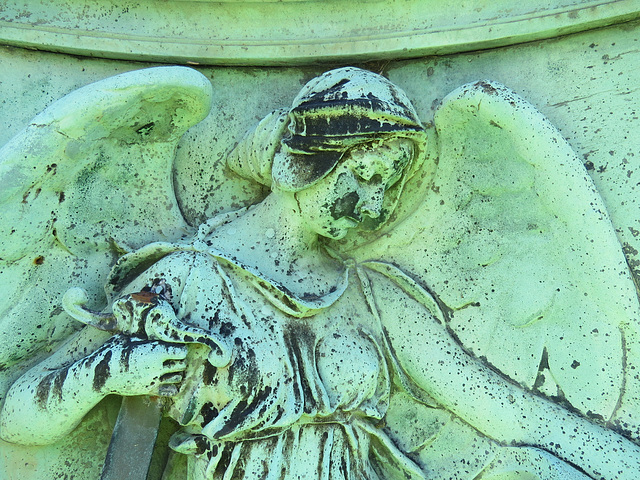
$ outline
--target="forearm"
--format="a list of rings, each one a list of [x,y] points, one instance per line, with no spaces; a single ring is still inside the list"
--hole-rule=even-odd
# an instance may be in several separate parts
[[[581,468],[594,478],[615,479],[635,479],[640,468],[640,447],[618,434],[592,422],[548,400],[538,396],[509,381],[464,351],[451,337],[443,326],[430,316],[416,318],[414,309],[414,316],[397,319],[393,322],[385,322],[387,333],[399,362],[412,380],[446,408],[487,436],[507,445],[527,445],[542,448]]]
[[[466,353],[451,338],[447,343],[441,338],[426,346],[430,353],[435,353],[428,347],[435,347],[438,363],[429,367],[439,373],[430,376],[431,388],[430,393],[451,411],[486,435],[504,444],[533,446],[547,450],[562,459],[578,466],[594,478],[625,480],[635,480],[640,469],[640,447],[617,433],[569,411],[565,408],[520,387],[512,383]]]
[[[69,433],[102,398],[111,393],[125,396],[148,395],[172,396],[176,394],[186,366],[187,346],[139,339],[122,335],[113,335],[105,342],[100,340],[89,343],[102,344],[97,350],[88,353],[82,350],[83,357],[74,359],[72,353],[78,355],[77,342],[71,342],[68,348],[37,366],[18,379],[11,388],[0,416],[0,437],[11,442],[34,445],[51,443]],[[71,358],[66,364],[53,357]]]
[[[8,392],[0,417],[0,438],[10,442],[31,445],[39,445],[51,443],[71,432],[83,418],[108,392],[104,379],[108,371],[108,356],[111,352],[99,350],[86,357],[67,366],[52,370],[38,366],[29,371],[17,380]]]

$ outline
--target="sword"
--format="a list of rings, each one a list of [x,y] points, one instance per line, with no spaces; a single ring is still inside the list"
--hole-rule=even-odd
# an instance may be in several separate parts
[[[159,426],[162,415],[162,403],[160,397],[136,396],[123,397],[122,403],[113,432],[104,463],[100,480],[147,480]]]

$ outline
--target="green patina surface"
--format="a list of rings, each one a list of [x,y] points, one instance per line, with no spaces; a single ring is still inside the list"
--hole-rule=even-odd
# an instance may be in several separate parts
[[[212,217],[263,201],[270,189],[229,171],[225,159],[247,130],[274,109],[289,108],[303,84],[332,67],[348,63],[381,73],[405,91],[427,131],[424,163],[413,165],[390,223],[374,233],[353,232],[330,247],[364,266],[373,282],[372,293],[396,361],[421,390],[420,395],[396,378],[384,432],[421,467],[426,478],[587,478],[550,454],[537,449],[511,448],[510,441],[540,447],[581,468],[594,478],[636,478],[632,466],[622,473],[591,449],[608,448],[619,440],[607,436],[614,430],[633,440],[621,447],[622,462],[637,463],[639,383],[632,372],[640,366],[639,309],[636,285],[640,278],[640,220],[638,160],[640,25],[634,21],[557,37],[590,8],[595,19],[598,9],[586,3],[565,7],[546,39],[490,49],[401,60],[392,52],[346,56],[334,64],[312,65],[296,56],[297,66],[268,67],[196,66],[198,72],[120,77],[100,89],[89,87],[49,108],[57,100],[91,82],[153,65],[129,60],[98,59],[0,46],[0,131],[3,217],[0,223],[0,280],[6,301],[0,310],[1,344],[13,346],[2,357],[2,395],[19,375],[46,358],[77,327],[63,311],[60,296],[72,285],[89,289],[89,304],[100,309],[107,304],[101,289],[116,258],[155,241],[176,242]],[[0,443],[0,471],[8,479],[97,479],[120,402],[114,395],[88,412],[79,429],[48,446]],[[509,408],[550,416],[548,437],[539,430],[519,439]],[[423,309],[443,323],[452,347],[443,354],[426,323],[413,328],[409,308]],[[228,235],[241,240],[261,230],[265,243],[283,247],[279,229],[268,224],[266,215],[259,229],[242,223]],[[563,408],[579,414],[591,446],[571,444],[554,426],[575,420]],[[169,418],[163,422],[151,472],[158,478],[167,459],[169,436],[178,426]],[[503,398],[503,410],[478,393],[475,407],[462,401],[485,374],[491,398]],[[185,248],[166,245],[143,250],[145,269],[169,252]],[[278,275],[268,254],[241,268]],[[457,348],[472,361],[453,376],[447,366]],[[610,18],[632,19],[634,6],[612,1]],[[185,476],[184,461],[174,455],[166,479]],[[300,274],[299,283],[327,292],[329,285]],[[537,21],[522,4],[512,15],[529,25]],[[95,29],[118,17],[115,9],[96,19]],[[450,43],[448,48],[415,50],[415,55],[461,50]],[[589,460],[579,464],[568,452],[574,449]],[[504,40],[466,45],[497,46],[513,41]],[[16,6],[5,1],[4,22]],[[60,384],[51,385],[51,395],[62,396]],[[196,11],[208,2],[184,2]],[[380,276],[391,280],[392,287],[374,282]],[[473,21],[456,20],[470,33]],[[220,242],[213,226],[207,241]],[[139,4],[138,15],[150,11],[147,4]],[[97,2],[87,5],[100,11],[107,7]],[[297,265],[311,266],[300,253]],[[333,2],[326,16],[340,8]],[[228,12],[241,5],[230,1]],[[402,274],[385,265],[399,265]]]

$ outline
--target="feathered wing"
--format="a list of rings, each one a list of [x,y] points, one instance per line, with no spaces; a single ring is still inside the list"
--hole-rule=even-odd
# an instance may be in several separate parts
[[[173,191],[172,164],[177,143],[185,131],[208,115],[211,99],[211,83],[195,70],[182,67],[160,67],[126,73],[94,83],[73,92],[50,106],[0,150],[0,302],[0,396],[25,368],[50,352],[58,342],[81,325],[63,312],[59,305],[62,294],[72,285],[87,289],[96,308],[104,307],[104,281],[116,258],[123,253],[153,241],[177,239],[190,227],[185,223]]]
[[[639,381],[635,377],[638,367],[638,298],[620,246],[603,204],[581,162],[557,130],[536,109],[503,86],[485,81],[461,87],[445,99],[434,120],[437,133],[437,166],[430,182],[421,184],[430,175],[418,175],[407,184],[405,195],[413,205],[419,197],[421,204],[377,241],[378,258],[397,264],[438,297],[451,335],[470,353],[528,389],[540,393],[638,437]],[[372,248],[368,246],[352,253],[360,260],[372,259]]]

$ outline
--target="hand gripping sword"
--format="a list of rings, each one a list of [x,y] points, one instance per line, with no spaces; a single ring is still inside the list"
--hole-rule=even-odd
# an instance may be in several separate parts
[[[211,349],[208,359],[215,367],[223,367],[231,361],[230,349],[207,331],[184,322],[176,317],[174,311],[169,302],[171,298],[171,287],[162,279],[156,279],[151,286],[140,292],[126,295],[114,302],[112,315],[91,310],[86,307],[88,299],[85,291],[79,288],[71,288],[65,293],[62,303],[66,312],[75,319],[99,329],[116,333],[122,333],[152,340],[159,340],[171,343],[191,343],[204,344]],[[152,480],[147,478],[151,462],[163,409],[161,398],[148,396],[124,396],[108,449],[100,480]],[[142,307],[143,315],[136,317],[132,314],[132,302]],[[149,314],[152,309],[154,314]]]

